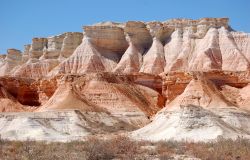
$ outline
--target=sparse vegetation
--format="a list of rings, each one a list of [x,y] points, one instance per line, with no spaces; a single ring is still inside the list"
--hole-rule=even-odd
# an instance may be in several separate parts
[[[51,159],[55,160],[60,159],[74,160],[83,159],[93,160],[112,159],[140,159],[157,158],[165,160],[166,159],[172,159],[176,156],[179,155],[199,158],[203,160],[249,160],[250,154],[250,141],[245,139],[230,140],[220,139],[216,142],[205,143],[177,142],[173,141],[163,142],[156,142],[158,143],[143,141],[135,141],[123,136],[117,136],[110,139],[89,138],[87,141],[77,141],[65,143],[57,143],[55,142],[51,143],[32,141],[27,141],[23,142],[17,141],[10,141],[0,140],[0,159],[9,160],[45,160]]]

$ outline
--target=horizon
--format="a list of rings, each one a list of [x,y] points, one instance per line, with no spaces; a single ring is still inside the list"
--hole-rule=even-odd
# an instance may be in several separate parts
[[[250,3],[248,0],[241,0],[240,3],[223,0],[219,1],[212,0],[208,2],[201,2],[197,0],[192,0],[187,2],[183,2],[179,0],[173,2],[161,0],[157,0],[153,2],[149,0],[140,0],[136,1],[130,0],[117,2],[116,0],[102,1],[94,0],[90,2],[85,2],[78,0],[67,1],[65,0],[57,0],[51,1],[47,0],[35,2],[31,0],[22,1],[14,0],[3,0],[0,3],[0,50],[0,54],[6,54],[8,49],[13,48],[23,51],[23,46],[31,43],[32,38],[39,37],[47,37],[69,32],[83,32],[82,26],[109,21],[123,23],[127,21],[142,21],[146,22],[153,21],[164,21],[177,18],[198,19],[207,17],[216,18],[220,18],[225,17],[229,18],[229,24],[234,30],[250,33],[250,19],[249,15]]]

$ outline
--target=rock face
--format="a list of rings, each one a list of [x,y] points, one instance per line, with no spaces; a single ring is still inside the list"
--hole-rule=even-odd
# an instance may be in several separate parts
[[[241,109],[236,105],[229,101],[223,96],[212,82],[206,79],[204,75],[196,74],[186,87],[184,91],[171,102],[166,105],[154,118],[153,122],[138,130],[131,135],[136,138],[155,141],[164,140],[175,140],[182,141],[180,140],[195,141],[208,141],[215,140],[219,137],[230,138],[234,139],[241,137],[249,138],[250,125],[247,123],[250,119],[250,112]]]
[[[101,73],[99,74],[94,73],[81,76],[77,76],[71,75],[64,77],[61,81],[59,86],[52,97],[43,105],[36,111],[44,111],[70,109],[75,109],[83,111],[100,112],[107,112],[131,125],[136,126],[142,126],[148,123],[148,117],[154,114],[163,107],[162,99],[163,98],[156,89],[159,86],[151,86],[161,82],[160,77],[156,77],[152,76],[147,77],[143,75],[132,76],[128,77],[126,75],[122,75],[106,73]],[[144,83],[140,81],[140,78],[144,78],[144,81],[148,80],[148,82]]]
[[[105,67],[103,63],[102,62],[104,59],[94,46],[91,44],[88,38],[84,38],[82,44],[79,46],[77,48],[74,52],[72,56],[71,56],[60,64],[54,69],[49,74],[49,76],[52,76],[60,74],[69,73],[75,73],[73,74],[79,73],[99,72],[105,70]],[[110,65],[109,63],[109,67],[112,67],[112,61]]]
[[[127,42],[129,46],[125,52],[122,56],[120,61],[117,65],[115,69],[112,71],[116,72],[131,73],[138,73],[142,65],[142,57],[144,53],[151,44],[152,43],[152,39],[147,29],[145,24],[141,22],[130,21],[125,24],[124,30]]]
[[[128,46],[128,45],[125,39],[124,32],[123,28],[120,27],[116,24],[112,24],[108,25],[104,24],[99,24],[101,25],[88,26],[84,26],[85,36],[89,38],[91,43],[101,49],[111,51],[115,53],[118,53],[123,54],[126,49]]]
[[[42,104],[44,104],[54,93],[57,88],[57,79],[55,78],[46,80],[46,79],[38,81],[33,81],[35,80],[25,78],[9,77],[0,77],[0,86],[1,86],[3,90],[5,90],[7,94],[3,94],[8,97],[14,97],[17,101],[23,105],[28,109],[30,108],[33,110],[35,109]]]
[[[250,54],[250,34],[234,31],[229,25],[227,18],[203,18],[198,20],[182,19],[174,19],[163,22],[153,22],[129,21],[125,23],[104,22],[83,27],[84,33],[70,32],[44,38],[32,38],[32,44],[25,45],[23,53],[15,49],[9,49],[6,55],[0,55],[0,112],[7,112],[0,114],[0,132],[1,138],[15,140],[24,140],[29,139],[55,141],[63,141],[81,139],[91,135],[131,132],[130,136],[136,139],[143,139],[155,141],[164,140],[212,141],[219,137],[230,138],[234,139],[238,137],[250,138],[250,127],[249,123],[250,117],[250,74],[249,70]]]
[[[0,75],[2,76],[7,75],[19,77],[27,77],[35,79],[42,78],[46,76],[54,67],[58,66],[61,62],[69,57],[73,53],[76,48],[81,42],[83,37],[83,33],[73,32],[68,32],[56,36],[52,36],[47,38],[32,38],[32,44],[26,45],[24,47],[24,51],[21,55],[21,51],[13,49],[9,49],[6,58],[0,61]]]
[[[8,92],[5,88],[1,87],[0,90],[0,111],[3,112],[17,112],[24,111],[24,107],[9,93]]]
[[[18,65],[20,65],[22,60],[22,56],[21,51],[14,49],[8,49],[7,54],[4,61],[2,61],[0,72],[0,76],[9,75],[10,75],[10,72],[15,69]]]
[[[64,37],[60,53],[60,58],[62,59],[67,58],[72,55],[73,52],[80,43],[82,42],[83,34],[81,33],[67,32],[66,34],[65,32],[65,37]]]
[[[53,71],[48,75],[54,75],[60,73],[76,73],[99,72],[105,71],[110,72],[115,72],[132,73],[141,72],[153,74],[159,74],[163,72],[176,71],[205,71],[209,70],[244,71],[248,70],[249,62],[249,58],[248,54],[249,46],[242,44],[249,40],[249,35],[233,31],[228,24],[228,18],[206,18],[198,20],[176,19],[164,22],[152,22],[146,23],[135,21],[130,21],[124,24],[112,23],[102,23],[91,26],[84,26],[85,37],[83,42],[75,52],[73,56],[61,64]]]
[[[140,70],[142,72],[154,74],[159,74],[163,72],[164,70],[165,65],[164,46],[163,46],[165,38],[167,38],[165,32],[169,32],[164,30],[162,23],[158,22],[150,22],[152,23],[148,23],[148,27],[153,40],[153,42],[150,48],[144,56],[143,59],[143,64]]]
[[[52,79],[37,80],[23,79],[17,79],[8,77],[0,79],[0,83],[3,91],[9,92],[8,102],[14,102],[20,105],[20,109],[14,106],[9,107],[3,103],[2,112],[19,111],[34,111],[29,113],[4,113],[0,114],[0,119],[2,126],[0,132],[3,139],[22,140],[30,139],[52,141],[64,141],[81,139],[89,135],[97,134],[131,131],[139,128],[149,123],[149,118],[164,106],[163,98],[160,93],[161,89],[161,77],[157,76],[141,74],[133,75],[126,75],[106,73],[93,73],[84,75],[67,75],[55,77]],[[0,98],[1,103],[6,99],[6,93],[4,98]]]
[[[206,72],[170,72],[164,75],[162,75],[163,80],[162,93],[166,98],[168,103],[169,102],[170,102],[183,92],[192,79],[194,75],[194,74],[198,74],[201,73],[209,80],[213,82],[217,86],[219,90],[223,92],[224,85],[225,86],[229,86],[234,88],[237,89],[245,88],[249,82],[249,73],[247,72],[240,72],[220,71],[208,71]]]
[[[3,139],[16,140],[28,140],[56,141],[60,141],[65,142],[75,140],[83,140],[83,138],[89,135],[106,134],[111,134],[116,132],[127,131],[134,129],[133,127],[111,116],[106,113],[88,112],[81,112],[76,110],[68,111],[54,111],[40,112],[26,113],[28,112],[20,113],[0,113],[1,136]]]
[[[24,52],[21,56],[21,62],[12,63],[11,67],[7,67],[10,65],[2,65],[9,60],[2,60],[0,67],[1,75],[12,75],[20,77],[40,78],[54,76],[58,74],[100,72],[136,73],[140,72],[154,74],[173,71],[205,71],[212,70],[235,71],[245,71],[249,70],[250,57],[248,44],[250,36],[246,33],[233,31],[229,25],[227,18],[204,18],[199,20],[181,19],[174,19],[163,22],[150,22],[146,23],[138,21],[129,21],[125,23],[118,23],[108,22],[100,23],[90,26],[84,26],[84,39],[82,33],[69,32],[55,36],[44,38],[34,38],[31,45],[26,45]]]

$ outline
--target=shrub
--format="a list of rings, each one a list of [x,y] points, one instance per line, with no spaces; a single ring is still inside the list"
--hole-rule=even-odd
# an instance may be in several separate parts
[[[131,140],[127,137],[123,136],[117,136],[113,138],[106,140],[96,138],[92,138],[88,139],[87,143],[90,144],[85,146],[85,151],[86,151],[88,155],[88,159],[92,160],[103,159],[111,159],[116,157],[125,158],[131,159],[138,152],[139,148],[138,143],[135,142]]]
[[[250,141],[246,139],[237,138],[239,139],[235,140],[227,139],[219,139],[215,142],[205,143],[192,143],[186,144],[188,147],[190,153],[196,157],[206,160],[215,160],[219,159],[226,160],[248,160],[250,156]]]
[[[200,143],[183,142],[169,141],[165,142],[161,141],[156,143],[152,142],[144,141],[137,142],[132,140],[125,136],[114,136],[111,138],[106,139],[93,137],[88,139],[85,141],[76,141],[64,143],[56,143],[54,142],[50,143],[35,141],[12,141],[0,140],[0,159],[9,160],[44,160],[51,159],[55,160],[60,159],[74,160],[83,159],[95,160],[100,159],[112,159],[116,158],[121,159],[148,159],[149,157],[152,159],[156,158],[163,159],[173,159],[174,156],[181,155],[199,158],[203,160],[248,160],[250,156],[250,140],[240,138],[236,140],[224,139],[219,139],[215,142],[205,143],[200,142]]]

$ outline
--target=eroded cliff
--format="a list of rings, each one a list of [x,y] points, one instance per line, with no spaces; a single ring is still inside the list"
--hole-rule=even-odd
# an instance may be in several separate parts
[[[250,74],[249,70],[250,52],[250,34],[234,31],[229,25],[229,18],[203,18],[198,20],[182,19],[174,19],[163,22],[151,22],[129,21],[125,23],[104,22],[83,27],[84,33],[69,32],[46,38],[32,38],[32,44],[25,45],[23,53],[15,49],[8,49],[7,54],[0,57],[0,112],[29,112],[24,114],[10,113],[0,113],[1,126],[0,134],[7,139],[18,139],[22,140],[30,138],[41,140],[51,140],[58,135],[56,140],[77,139],[91,135],[131,131],[131,137],[138,139],[144,139],[156,141],[173,139],[177,140],[206,141],[214,140],[218,137],[233,138],[241,137],[249,138],[250,100],[249,92]],[[62,123],[66,123],[68,136],[64,134]],[[19,131],[26,126],[25,133]],[[37,130],[37,135],[29,134]]]

